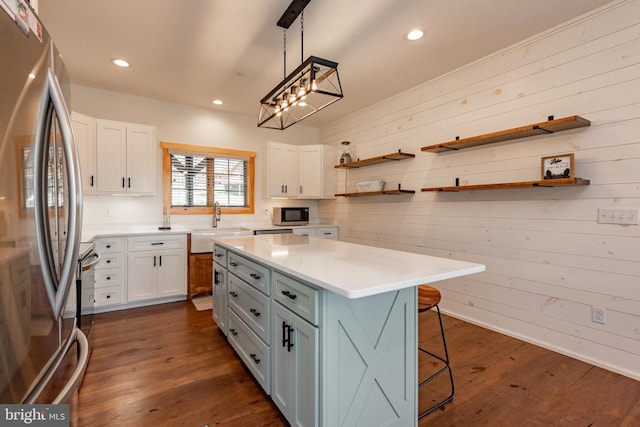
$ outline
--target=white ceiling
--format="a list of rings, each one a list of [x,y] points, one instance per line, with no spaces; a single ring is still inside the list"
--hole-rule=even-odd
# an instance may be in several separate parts
[[[258,118],[259,100],[283,79],[283,30],[275,24],[289,4],[288,0],[39,0],[39,11],[42,21],[54,38],[65,60],[73,83],[104,89],[250,115]],[[303,121],[306,125],[321,126],[347,114],[354,112],[566,21],[611,1],[604,0],[312,0],[304,12],[304,59],[312,55],[339,62],[338,68],[345,98]],[[301,62],[300,23],[298,18],[287,32],[287,75]],[[419,42],[407,42],[403,34],[416,27],[423,29],[427,35]],[[133,65],[128,69],[118,69],[109,62],[114,57],[126,58]],[[222,107],[213,106],[210,101],[216,97],[225,101]]]

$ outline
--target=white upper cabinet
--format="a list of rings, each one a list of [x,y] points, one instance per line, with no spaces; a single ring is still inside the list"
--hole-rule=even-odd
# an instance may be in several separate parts
[[[132,194],[153,195],[155,191],[155,127],[114,121],[96,119],[97,191],[103,194]]]
[[[264,151],[265,159],[265,179],[263,184],[266,191],[264,193],[265,197],[297,197],[298,193],[299,179],[299,170],[298,147],[294,145],[272,142],[268,142]]]
[[[336,184],[336,173],[334,169],[337,151],[335,147],[323,145],[311,145],[301,146],[272,142],[268,142],[263,152],[265,158],[264,167],[264,197],[283,197],[312,199],[333,198]]]
[[[309,145],[307,146],[299,146],[300,172],[300,176],[299,198],[318,199],[333,198],[336,188],[336,173],[334,167],[336,160],[337,148],[325,145]]]
[[[92,195],[97,193],[96,160],[96,135],[95,120],[91,117],[74,112],[72,112],[71,119],[80,163],[83,194]]]

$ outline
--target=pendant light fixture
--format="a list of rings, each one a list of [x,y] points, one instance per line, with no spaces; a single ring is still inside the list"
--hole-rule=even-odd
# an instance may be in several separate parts
[[[304,45],[303,41],[304,31],[304,9],[311,0],[293,0],[276,24],[284,29],[283,43],[284,51],[284,79],[260,101],[261,105],[258,123],[258,127],[282,130],[311,115],[342,98],[343,94],[337,69],[338,63],[317,57],[311,56],[304,61],[290,74],[286,76],[286,31],[300,14],[301,18],[301,62],[304,57]]]

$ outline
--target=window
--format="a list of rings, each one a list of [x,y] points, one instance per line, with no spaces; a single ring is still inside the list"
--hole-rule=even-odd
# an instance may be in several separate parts
[[[164,203],[170,214],[211,214],[213,203],[218,202],[223,213],[254,213],[254,152],[162,142],[163,158],[163,183]]]

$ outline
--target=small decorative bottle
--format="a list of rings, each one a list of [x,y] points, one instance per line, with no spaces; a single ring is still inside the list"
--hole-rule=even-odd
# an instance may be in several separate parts
[[[343,148],[343,152],[340,158],[340,164],[343,164],[352,162],[352,159],[349,151],[349,147],[350,141],[344,141],[341,143]]]

